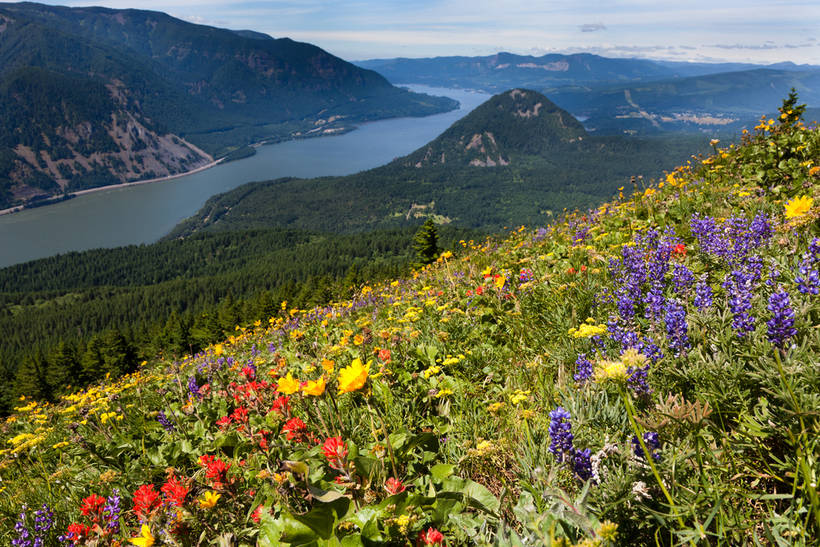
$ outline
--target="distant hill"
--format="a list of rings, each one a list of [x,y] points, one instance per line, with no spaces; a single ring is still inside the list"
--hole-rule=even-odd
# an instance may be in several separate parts
[[[184,237],[205,230],[236,230],[254,228],[282,227],[323,231],[349,232],[416,225],[428,216],[442,224],[492,231],[516,223],[539,223],[565,208],[590,208],[613,194],[633,176],[653,177],[687,159],[691,152],[703,147],[703,138],[674,137],[648,139],[589,136],[579,122],[540,93],[530,90],[515,89],[492,97],[427,145],[387,165],[350,176],[313,179],[284,179],[247,184],[210,199],[196,215],[177,226],[168,238]]]
[[[553,101],[577,115],[584,117],[587,129],[605,133],[629,130],[644,133],[664,131],[708,130],[734,134],[764,114],[769,114],[773,106],[794,87],[800,95],[800,100],[810,105],[820,105],[820,69],[808,70],[778,70],[758,69],[631,84],[557,90],[551,94]]]
[[[378,59],[358,62],[359,66],[376,70],[393,83],[421,83],[431,85],[478,89],[493,93],[513,87],[526,87],[545,93],[558,105],[581,119],[588,130],[604,134],[651,134],[663,132],[698,132],[713,136],[734,134],[766,112],[794,87],[808,105],[820,105],[820,66],[779,63],[768,66],[740,63],[696,63],[607,58],[589,54],[560,55],[554,54],[537,57],[500,53],[492,56],[476,57],[445,57],[414,59]]]
[[[426,115],[455,108],[455,100],[409,92],[392,86],[379,74],[354,66],[312,45],[249,31],[233,31],[188,23],[159,12],[97,8],[70,8],[24,3],[0,6],[0,208],[21,200],[118,182],[156,177],[186,171],[254,141],[334,133],[349,129],[354,122],[395,116]]]
[[[582,83],[638,81],[667,78],[676,75],[675,68],[663,66],[649,60],[608,58],[590,54],[527,56],[501,52],[495,55],[479,57],[465,57],[461,56],[411,59],[407,58],[365,60],[356,62],[358,66],[377,71],[393,83],[420,83],[435,86],[470,88],[493,92],[518,87],[544,89]]]

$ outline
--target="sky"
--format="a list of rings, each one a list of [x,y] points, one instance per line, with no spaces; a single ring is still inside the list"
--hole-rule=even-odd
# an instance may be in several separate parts
[[[658,0],[260,0],[256,1],[213,0],[66,0],[54,3],[70,6],[98,5],[115,8],[135,8],[157,10],[191,22],[233,29],[249,29],[314,44],[346,60],[400,57],[426,57],[456,55],[477,56],[494,54],[500,51],[533,55],[586,52],[607,56],[709,62],[732,61],[764,64],[787,61],[820,65],[820,0],[691,0],[686,2]]]

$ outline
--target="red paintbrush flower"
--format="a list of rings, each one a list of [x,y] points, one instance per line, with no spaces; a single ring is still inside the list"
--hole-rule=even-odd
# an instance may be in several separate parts
[[[323,443],[322,451],[327,459],[331,468],[340,469],[342,468],[343,464],[342,462],[348,453],[345,442],[339,437],[330,437]]]
[[[142,485],[134,492],[133,499],[134,511],[138,518],[141,522],[145,521],[150,513],[160,505],[159,493],[155,491],[153,485]]]
[[[426,545],[442,545],[444,540],[443,534],[434,528],[430,528],[425,532],[421,532],[419,535],[419,543]]]
[[[181,483],[177,477],[172,475],[161,488],[162,493],[164,494],[166,502],[172,506],[181,507],[184,503],[186,497],[189,491],[189,488],[187,488]]]
[[[92,520],[96,522],[98,518],[98,512],[105,502],[105,498],[97,494],[93,494],[81,500],[84,501],[80,509],[82,514],[87,517],[92,517]]]
[[[393,477],[389,477],[385,482],[385,489],[390,495],[394,495],[403,492],[406,488],[404,484],[399,480]]]

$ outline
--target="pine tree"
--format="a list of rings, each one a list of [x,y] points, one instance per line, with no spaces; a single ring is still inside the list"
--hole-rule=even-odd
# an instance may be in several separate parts
[[[794,126],[801,118],[806,108],[806,104],[798,105],[798,95],[795,88],[792,87],[787,98],[783,100],[783,103],[779,110],[781,112],[780,121],[781,126]]]
[[[414,236],[414,243],[413,247],[416,254],[416,260],[415,267],[421,267],[433,262],[438,258],[440,250],[438,247],[438,237],[437,228],[432,219],[428,218]]]

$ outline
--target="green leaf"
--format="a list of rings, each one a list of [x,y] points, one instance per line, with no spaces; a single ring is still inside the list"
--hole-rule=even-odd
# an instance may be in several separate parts
[[[445,479],[449,477],[453,474],[455,470],[455,466],[451,464],[442,464],[444,463],[435,465],[430,469],[430,473],[434,481],[441,482]]]

